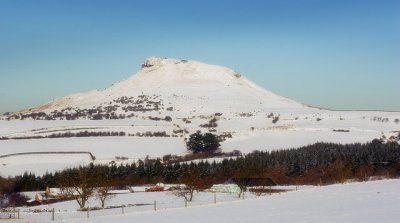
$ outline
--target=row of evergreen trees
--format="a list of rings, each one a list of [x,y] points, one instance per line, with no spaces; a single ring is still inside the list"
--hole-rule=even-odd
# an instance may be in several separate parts
[[[344,145],[329,143],[319,143],[295,149],[281,150],[269,152],[256,151],[241,157],[226,159],[219,163],[206,161],[186,163],[163,164],[160,159],[155,160],[147,159],[134,163],[120,166],[92,165],[86,168],[94,174],[98,173],[117,187],[123,187],[127,185],[136,185],[162,182],[167,183],[182,183],[184,178],[191,176],[207,182],[207,184],[222,183],[230,179],[250,177],[255,178],[268,178],[278,184],[286,184],[305,183],[303,184],[332,183],[347,179],[365,179],[371,176],[382,175],[394,177],[400,176],[400,145],[396,143],[383,143],[377,140],[364,144],[350,144]],[[44,190],[46,186],[57,187],[70,176],[78,172],[82,168],[73,168],[54,173],[48,173],[40,177],[27,173],[22,176],[15,177],[14,191]]]

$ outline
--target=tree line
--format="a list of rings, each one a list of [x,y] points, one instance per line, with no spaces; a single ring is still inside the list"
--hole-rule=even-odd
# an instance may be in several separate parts
[[[60,187],[63,181],[83,171],[89,171],[97,176],[97,181],[103,181],[107,178],[106,182],[115,187],[123,187],[129,185],[151,184],[160,182],[167,183],[182,183],[185,178],[195,177],[200,184],[211,185],[217,183],[223,183],[229,179],[251,177],[268,178],[277,184],[318,184],[322,180],[325,184],[338,182],[348,179],[355,179],[364,180],[371,176],[381,175],[395,177],[400,176],[400,147],[398,143],[383,143],[377,139],[369,143],[362,144],[358,143],[345,145],[330,143],[318,143],[296,149],[292,149],[272,151],[255,151],[246,155],[235,158],[225,159],[221,162],[210,162],[206,161],[164,164],[161,159],[150,159],[140,160],[136,163],[121,165],[91,165],[86,167],[72,168],[39,176],[29,173],[12,178],[13,186],[7,185],[10,192],[37,190],[43,190],[47,187]]]

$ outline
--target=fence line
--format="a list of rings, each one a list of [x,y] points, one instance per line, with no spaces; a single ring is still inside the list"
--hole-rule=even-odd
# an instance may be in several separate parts
[[[38,220],[42,219],[45,221],[51,220],[52,221],[59,221],[71,219],[90,218],[102,216],[122,215],[137,212],[146,212],[153,211],[174,209],[178,208],[208,205],[216,204],[219,202],[224,202],[240,200],[245,198],[238,198],[236,194],[228,194],[225,196],[223,196],[217,200],[217,193],[214,193],[210,196],[201,197],[204,199],[197,200],[194,202],[189,202],[183,198],[184,204],[177,202],[159,202],[156,200],[145,204],[129,205],[122,205],[118,207],[93,210],[89,208],[85,211],[56,211],[54,207],[44,212],[38,213],[26,212],[18,210],[18,212],[14,210],[14,213],[18,213],[18,217],[17,214],[14,219],[17,217],[23,219],[34,220]],[[50,213],[46,217],[45,213]],[[162,196],[166,196],[166,194],[162,194]]]

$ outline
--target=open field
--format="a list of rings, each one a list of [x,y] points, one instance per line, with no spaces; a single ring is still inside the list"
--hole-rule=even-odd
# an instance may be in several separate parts
[[[194,201],[185,208],[185,204],[182,198],[178,198],[169,192],[159,192],[147,193],[143,192],[129,193],[122,191],[110,200],[106,206],[119,206],[119,208],[109,209],[89,212],[89,219],[86,212],[77,212],[77,203],[73,201],[20,209],[20,219],[14,222],[51,222],[51,212],[33,213],[34,209],[55,210],[55,222],[189,222],[203,222],[205,217],[209,223],[224,222],[262,222],[267,220],[273,222],[343,222],[363,223],[374,222],[397,222],[400,217],[398,210],[400,203],[400,179],[385,180],[341,184],[319,187],[300,187],[297,191],[293,190],[285,193],[268,195],[258,197],[247,193],[244,200],[237,198],[237,194],[217,193],[217,204],[214,204],[214,194],[205,192],[195,194]],[[88,206],[98,206],[98,201],[91,199]],[[157,201],[157,211],[154,211],[154,201]],[[278,188],[294,189],[294,187],[280,187]],[[125,206],[123,215],[121,205]]]

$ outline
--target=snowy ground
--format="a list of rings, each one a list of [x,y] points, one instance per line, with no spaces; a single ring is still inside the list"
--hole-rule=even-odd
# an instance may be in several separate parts
[[[398,208],[400,204],[400,179],[388,180],[341,184],[319,187],[306,187],[295,191],[258,197],[248,194],[245,200],[241,200],[232,194],[217,194],[217,204],[214,204],[214,198],[212,193],[196,193],[194,203],[185,209],[183,200],[168,193],[137,193],[116,195],[109,205],[134,204],[150,204],[146,206],[125,208],[123,215],[121,209],[102,211],[92,211],[88,220],[86,213],[78,213],[74,211],[77,206],[75,202],[64,202],[56,204],[36,207],[39,208],[56,209],[56,221],[61,222],[163,222],[205,222],[213,223],[228,222],[232,223],[241,222],[279,222],[283,223],[302,222],[335,222],[339,223],[348,222],[356,223],[381,222],[390,223],[399,221],[400,215]],[[22,219],[14,222],[51,222],[51,213],[42,213],[38,214],[26,213],[22,208],[21,213]],[[157,200],[157,212],[153,208],[154,200]]]

